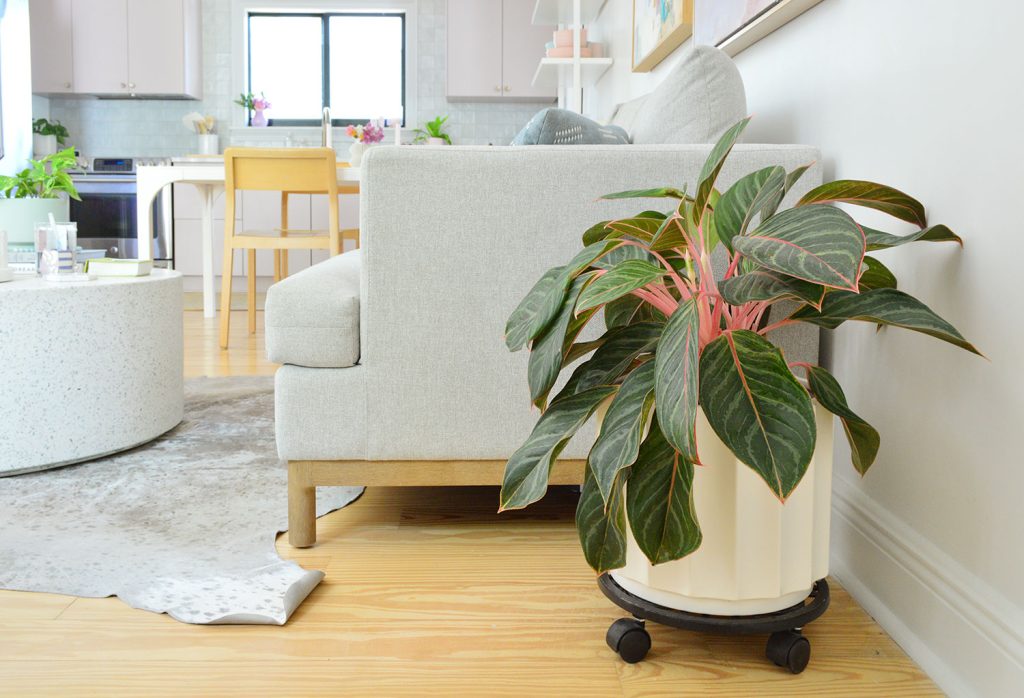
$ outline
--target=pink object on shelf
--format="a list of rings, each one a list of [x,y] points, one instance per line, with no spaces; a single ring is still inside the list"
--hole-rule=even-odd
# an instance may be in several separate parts
[[[600,57],[604,57],[604,44],[597,42],[590,42],[588,45],[591,51],[591,55],[596,58]]]
[[[547,57],[552,58],[572,58],[574,55],[572,47],[567,47],[551,48],[547,49]],[[585,47],[580,50],[580,58],[588,58],[592,57],[592,51],[590,47]]]
[[[573,29],[565,29],[554,31],[554,43],[556,48],[571,48],[573,45]],[[587,28],[580,28],[580,39],[583,46],[587,45]]]

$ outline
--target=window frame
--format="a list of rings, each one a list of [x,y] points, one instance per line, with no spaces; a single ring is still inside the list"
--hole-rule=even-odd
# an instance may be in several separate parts
[[[232,0],[231,13],[231,62],[232,66],[231,93],[235,95],[249,91],[249,54],[248,19],[249,14],[269,14],[319,16],[324,14],[403,15],[404,58],[403,65],[403,127],[417,123],[417,43],[418,15],[417,0],[303,0],[294,4],[280,0]],[[289,128],[299,132],[321,127],[320,120],[272,120],[276,128],[253,127],[249,123],[249,115],[241,109],[232,108],[231,127],[245,133],[247,138],[271,139],[273,133],[280,133]],[[334,127],[365,122],[342,119],[331,119]],[[395,115],[382,115],[387,119]]]

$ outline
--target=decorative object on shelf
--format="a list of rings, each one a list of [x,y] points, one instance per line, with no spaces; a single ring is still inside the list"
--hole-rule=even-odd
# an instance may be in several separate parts
[[[446,115],[444,116],[438,116],[434,119],[427,122],[422,129],[415,129],[415,133],[414,144],[420,144],[425,143],[431,145],[452,145],[452,141],[444,126],[450,116]]]
[[[569,28],[554,31],[553,36],[553,44],[552,48],[573,48],[573,39],[574,29]],[[588,43],[587,38],[587,29],[584,27],[580,27],[580,43],[581,47],[586,47]]]
[[[693,26],[693,0],[633,0],[632,53],[632,72],[649,72],[677,48],[691,35]]]
[[[542,145],[567,145],[596,144],[613,145],[626,144],[630,142],[628,134],[623,128],[613,125],[603,125],[575,112],[563,109],[547,108],[538,112],[514,138],[510,145],[515,146]]]
[[[353,167],[359,167],[363,156],[367,148],[381,142],[384,137],[384,127],[376,121],[371,121],[364,125],[350,125],[346,127],[346,135],[354,139],[350,147],[349,164]]]
[[[259,97],[255,97],[253,93],[242,93],[235,103],[247,110],[247,116],[251,112],[249,120],[249,125],[256,127],[267,127],[268,121],[264,112],[272,106],[263,93],[261,92]]]
[[[33,151],[37,158],[55,154],[60,146],[65,146],[69,133],[59,120],[52,122],[45,118],[40,118],[33,121]]]
[[[0,176],[0,227],[7,230],[11,243],[32,242],[35,222],[47,219],[52,215],[57,221],[67,221],[69,217],[68,197],[81,200],[67,171],[77,166],[73,148],[68,148],[37,160],[31,159],[27,167],[13,176]]]
[[[694,41],[701,44],[713,45],[733,56],[792,20],[822,0],[697,0],[694,28]]]
[[[190,112],[183,117],[183,122],[186,127],[197,134],[198,144],[198,155],[215,155],[219,153],[219,138],[215,132],[216,119],[211,115],[203,115],[197,112]]]
[[[590,452],[576,521],[586,561],[631,594],[668,609],[722,616],[745,616],[778,612],[802,602],[827,573],[833,414],[841,419],[857,472],[865,474],[879,452],[879,433],[848,406],[841,386],[827,370],[807,362],[789,363],[773,341],[773,331],[801,322],[832,330],[848,320],[896,326],[927,334],[974,353],[980,353],[953,326],[915,298],[896,289],[897,279],[879,260],[865,253],[916,241],[963,241],[944,225],[928,226],[923,205],[903,192],[871,182],[844,179],[809,190],[790,210],[777,211],[785,195],[812,164],[787,172],[777,165],[749,173],[721,194],[715,184],[749,118],[731,127],[712,149],[693,189],[659,188],[610,194],[605,199],[654,199],[672,202],[668,213],[648,210],[629,218],[598,223],[583,234],[584,249],[569,263],[546,272],[508,319],[505,344],[514,352],[531,342],[528,377],[531,399],[543,412],[533,432],[507,462],[500,502],[502,510],[524,508],[545,495],[548,472],[564,446],[595,411],[604,411],[601,430]],[[838,203],[878,210],[921,229],[902,237],[860,226]],[[576,341],[587,324],[601,309],[608,330],[595,341]],[[588,355],[553,399],[549,396],[563,368]],[[712,254],[724,255],[726,272],[715,275]]]

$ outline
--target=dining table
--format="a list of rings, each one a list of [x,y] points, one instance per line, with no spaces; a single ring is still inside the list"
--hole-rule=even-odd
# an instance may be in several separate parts
[[[160,191],[165,187],[175,184],[190,184],[198,190],[201,202],[202,289],[204,317],[216,317],[216,305],[213,252],[214,204],[216,197],[224,192],[225,170],[223,157],[195,155],[170,159],[172,164],[141,166],[137,167],[137,205],[138,255],[140,259],[152,259],[153,220],[152,205]],[[339,193],[358,193],[360,178],[360,169],[339,160],[337,170],[337,180],[339,184]],[[141,232],[148,231],[148,235]]]

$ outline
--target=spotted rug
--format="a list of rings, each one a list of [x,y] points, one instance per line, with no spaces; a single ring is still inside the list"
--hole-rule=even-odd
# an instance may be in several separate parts
[[[287,528],[287,466],[276,457],[273,419],[273,386],[271,378],[239,377],[192,380],[187,383],[185,418],[176,428],[149,444],[106,458],[39,473],[0,478],[0,588],[91,597],[115,596],[135,608],[169,615],[182,622],[200,624],[282,624],[325,575],[280,558],[275,549],[275,535]],[[350,504],[362,493],[362,487],[318,488],[317,513],[321,515]]]

